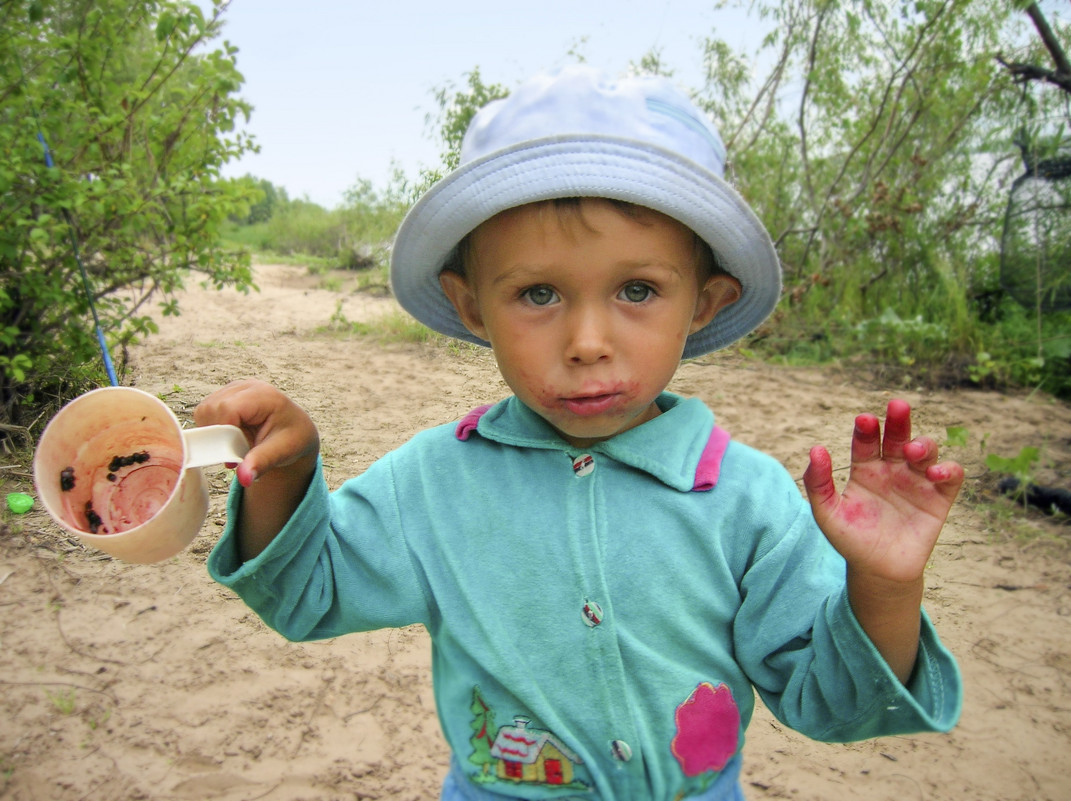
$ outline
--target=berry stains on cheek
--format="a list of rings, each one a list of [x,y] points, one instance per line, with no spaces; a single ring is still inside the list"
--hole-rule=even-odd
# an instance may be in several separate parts
[[[513,387],[516,394],[529,396],[534,403],[543,407],[551,407],[557,404],[558,397],[554,388],[532,375],[524,371],[519,371],[517,375],[517,386]]]

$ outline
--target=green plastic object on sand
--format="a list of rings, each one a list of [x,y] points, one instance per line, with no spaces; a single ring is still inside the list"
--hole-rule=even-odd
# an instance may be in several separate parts
[[[24,514],[32,508],[34,501],[32,497],[24,493],[20,493],[16,492],[7,494],[7,504],[9,509],[16,514]]]

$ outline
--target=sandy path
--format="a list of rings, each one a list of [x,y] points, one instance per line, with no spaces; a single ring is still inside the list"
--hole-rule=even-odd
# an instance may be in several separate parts
[[[201,537],[183,554],[161,565],[137,566],[115,562],[62,537],[38,511],[7,523],[0,544],[0,797],[16,800],[219,799],[223,801],[435,798],[447,760],[432,701],[427,637],[419,627],[300,645],[285,643],[207,576],[202,564],[219,531],[227,474],[212,469],[213,507]],[[1071,569],[1065,544],[1068,526],[999,518],[961,502],[935,551],[926,604],[963,668],[967,698],[961,725],[949,735],[900,737],[846,746],[817,744],[796,736],[761,711],[750,729],[744,780],[749,799],[1003,801],[1071,799]],[[160,334],[132,353],[132,384],[161,394],[183,419],[207,392],[235,378],[255,376],[278,384],[308,409],[321,429],[328,480],[334,486],[416,432],[506,394],[486,352],[385,345],[322,331],[338,308],[350,320],[367,319],[391,307],[389,301],[322,289],[298,267],[259,267],[260,293],[187,291],[181,317],[162,320]],[[799,477],[810,445],[825,442],[843,465],[855,412],[881,412],[889,396],[832,370],[776,369],[728,355],[683,366],[672,389],[704,398],[735,437],[776,455]],[[969,498],[986,496],[982,448],[1012,456],[1025,444],[1044,448],[1042,479],[1067,485],[1071,460],[1071,408],[1044,398],[977,392],[920,392],[909,388],[897,393],[916,406],[916,430],[942,439],[946,425],[968,428],[971,444],[949,451],[967,466]]]

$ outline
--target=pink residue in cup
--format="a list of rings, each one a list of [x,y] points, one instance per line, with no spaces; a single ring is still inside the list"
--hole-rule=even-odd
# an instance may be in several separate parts
[[[103,535],[121,533],[137,527],[152,519],[168,501],[181,477],[182,467],[182,453],[171,448],[161,446],[151,451],[141,450],[128,454],[111,455],[88,470],[80,471],[69,468],[65,469],[67,483],[73,487],[82,479],[90,481],[88,501],[73,498],[67,503],[66,516],[74,525],[90,533]]]

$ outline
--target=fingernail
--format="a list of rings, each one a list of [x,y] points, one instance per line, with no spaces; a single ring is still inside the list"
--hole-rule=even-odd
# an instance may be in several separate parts
[[[240,485],[244,488],[250,487],[258,478],[256,471],[249,469],[243,471],[239,468],[237,472],[237,477]]]

